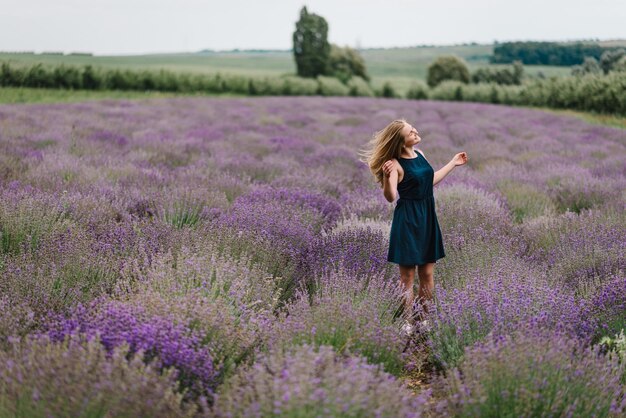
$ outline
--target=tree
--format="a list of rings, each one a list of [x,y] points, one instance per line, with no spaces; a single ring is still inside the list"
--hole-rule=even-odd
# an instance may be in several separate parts
[[[489,83],[491,82],[504,85],[521,85],[524,71],[522,63],[519,61],[515,61],[512,67],[508,68],[498,68],[486,67],[477,69],[471,76],[473,83]]]
[[[613,69],[613,67],[622,57],[626,55],[626,50],[622,49],[616,49],[610,50],[604,52],[601,57],[600,62],[600,66],[606,75],[608,73]]]
[[[293,35],[293,51],[297,69],[297,75],[304,77],[316,77],[319,75],[325,75],[329,73],[329,60],[331,47],[327,39],[328,31],[328,24],[324,18],[316,14],[308,13],[306,7],[302,7],[300,14],[300,18],[296,24],[296,29]]]
[[[626,55],[624,56],[622,56],[612,67],[612,71],[617,72],[626,72]]]
[[[591,57],[585,57],[583,64],[573,66],[571,73],[572,75],[577,76],[588,74],[598,74],[602,72],[602,70],[598,62],[595,58]]]
[[[448,80],[454,80],[469,84],[470,78],[470,74],[467,65],[461,58],[451,55],[449,56],[442,56],[436,59],[428,68],[427,82],[430,87],[434,87],[443,81]]]
[[[329,63],[331,75],[335,76],[345,83],[354,76],[360,77],[369,82],[370,79],[366,69],[365,63],[361,55],[355,50],[349,47],[343,48],[331,43],[331,49]]]

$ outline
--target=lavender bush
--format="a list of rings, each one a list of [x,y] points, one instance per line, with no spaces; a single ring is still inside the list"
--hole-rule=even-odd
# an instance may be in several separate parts
[[[5,260],[3,278],[0,289],[15,298],[17,294],[21,300],[32,309],[37,317],[45,317],[48,311],[62,312],[82,302],[86,302],[111,290],[116,282],[119,266],[116,259],[94,251],[95,244],[80,228],[72,229],[68,228],[63,232],[43,240],[35,251],[29,251]]]
[[[400,382],[376,365],[369,364],[361,357],[339,355],[330,347],[321,345],[318,349],[305,345],[285,351],[279,350],[271,353],[261,359],[251,367],[242,370],[224,386],[217,396],[214,412],[217,417],[271,417],[284,416],[313,417],[352,417],[369,416],[392,417],[423,417],[428,393],[416,398]]]
[[[608,350],[613,351],[619,360],[622,372],[622,376],[621,380],[622,384],[626,386],[626,336],[624,333],[624,328],[617,334],[612,337],[604,337],[600,340],[599,345],[606,348]]]
[[[595,326],[594,337],[596,341],[603,337],[612,337],[622,330],[626,329],[626,275],[614,276],[602,286],[598,288],[593,296],[588,299],[589,311],[589,315]]]
[[[462,360],[466,348],[483,339],[489,334],[502,335],[512,332],[522,325],[530,323],[547,330],[557,331],[589,340],[593,331],[593,322],[588,319],[589,315],[585,303],[576,300],[572,291],[552,286],[545,278],[522,265],[510,263],[499,265],[500,270],[494,274],[472,277],[463,288],[441,289],[437,290],[432,320],[433,324],[429,342],[432,358],[435,364],[442,368],[452,367]]]
[[[210,352],[220,380],[224,379],[239,363],[252,361],[258,348],[266,345],[273,324],[274,312],[278,309],[281,290],[274,279],[261,271],[249,266],[249,260],[230,260],[216,255],[209,241],[200,240],[190,248],[184,246],[175,258],[171,253],[162,254],[154,258],[152,264],[143,271],[137,267],[124,276],[135,277],[135,282],[125,278],[125,286],[120,288],[117,297],[129,306],[142,305],[151,315],[171,316],[176,323],[183,325],[201,336],[202,343]]]
[[[87,340],[78,336],[69,336],[59,343],[54,343],[44,337],[13,340],[10,350],[0,352],[0,415],[37,417],[58,416],[157,416],[192,417],[196,409],[182,405],[182,395],[176,394],[172,370],[161,374],[150,364],[145,365],[141,358],[141,352],[129,359],[130,352],[127,344],[108,352],[97,339]]]
[[[132,354],[142,349],[144,362],[148,363],[154,360],[154,368],[161,369],[172,367],[177,370],[177,378],[183,389],[188,390],[188,397],[195,398],[201,396],[210,397],[215,385],[215,370],[210,353],[202,344],[201,337],[180,324],[176,324],[170,316],[160,316],[152,315],[140,305],[123,303],[112,301],[103,304],[97,299],[89,306],[79,306],[67,317],[52,318],[47,327],[46,334],[53,341],[62,341],[69,335],[85,335],[89,338],[98,337],[109,353],[123,344],[127,344]]]
[[[623,416],[626,406],[624,388],[620,383],[620,373],[616,357],[600,355],[598,347],[588,349],[577,340],[559,334],[525,328],[510,336],[491,338],[471,348],[457,370],[453,369],[443,381],[446,398],[438,407],[444,416],[466,417],[485,416],[586,416],[609,417]]]
[[[395,318],[395,312],[401,304],[401,291],[396,282],[387,280],[383,277],[371,277],[367,280],[360,280],[349,271],[338,271],[320,276],[313,287],[316,293],[298,292],[294,301],[288,305],[276,320],[270,340],[271,347],[288,347],[292,345],[307,344],[316,346],[327,345],[334,347],[338,352],[354,352],[366,357],[372,364],[381,364],[387,372],[397,375],[401,373],[406,360],[406,355],[403,351],[407,341],[400,332],[400,321]]]
[[[0,296],[0,311],[2,314],[0,317],[0,348],[7,348],[8,346],[10,337],[15,336],[22,336],[26,335],[37,328],[37,319],[33,310],[26,304],[22,301],[13,299],[9,295]]]
[[[18,180],[10,183],[6,189],[1,190],[2,194],[0,198],[0,254],[14,255],[30,251],[36,251],[42,239],[46,237],[61,233],[64,229],[73,226],[66,210],[55,198],[32,188],[20,188]]]
[[[388,233],[367,226],[363,227],[344,228],[323,234],[311,242],[308,251],[303,257],[305,271],[298,272],[308,278],[318,277],[329,271],[335,271],[342,270],[356,279],[361,279],[384,272],[385,276],[390,278],[395,276],[396,272],[391,269],[387,261]]]
[[[533,219],[542,216],[550,217],[556,215],[558,210],[557,205],[549,195],[535,186],[529,184],[522,180],[504,179],[497,184],[498,190],[505,195],[507,203],[515,222],[520,223],[528,219]]]
[[[578,214],[570,212],[551,218],[539,218],[524,225],[522,229],[528,247],[527,252],[531,262],[544,264],[551,274],[552,280],[575,290],[585,297],[592,293],[596,287],[606,281],[611,275],[626,272],[626,259],[624,249],[626,238],[626,212],[606,207],[603,211],[595,210],[586,210]]]

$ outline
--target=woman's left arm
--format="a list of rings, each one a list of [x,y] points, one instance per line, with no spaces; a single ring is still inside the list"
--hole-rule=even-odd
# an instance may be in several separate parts
[[[467,153],[463,152],[456,154],[451,161],[439,170],[434,173],[433,185],[435,185],[445,178],[456,166],[462,165],[466,164],[468,160]]]

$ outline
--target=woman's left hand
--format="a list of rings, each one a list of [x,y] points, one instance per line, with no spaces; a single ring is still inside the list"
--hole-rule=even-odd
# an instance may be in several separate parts
[[[468,159],[467,154],[466,152],[460,152],[455,155],[452,160],[455,166],[463,165],[467,163]]]

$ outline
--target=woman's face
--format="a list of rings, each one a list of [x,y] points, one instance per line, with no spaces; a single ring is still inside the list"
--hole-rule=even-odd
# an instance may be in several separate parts
[[[404,127],[401,131],[404,137],[404,147],[411,147],[421,142],[421,138],[420,138],[416,129],[406,122]]]

